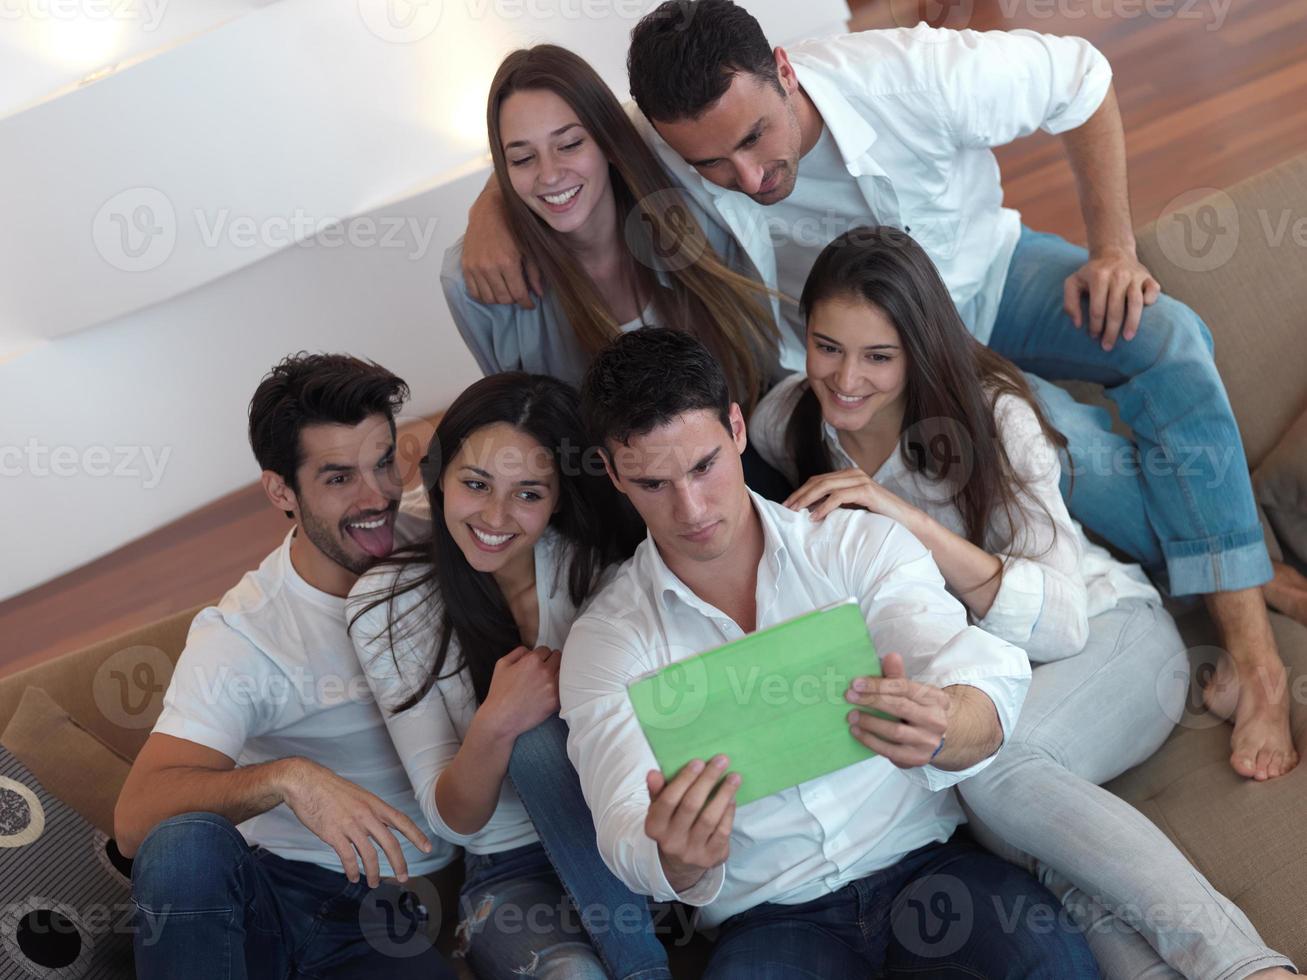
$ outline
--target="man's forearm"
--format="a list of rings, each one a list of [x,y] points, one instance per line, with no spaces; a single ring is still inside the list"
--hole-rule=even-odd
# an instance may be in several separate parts
[[[479,220],[486,211],[496,215],[503,211],[503,195],[496,175],[492,169],[481,191],[470,206],[468,214],[468,221],[469,227]]]
[[[1113,87],[1109,87],[1101,105],[1088,120],[1079,127],[1063,134],[1063,143],[1076,180],[1077,190],[1086,227],[1088,250],[1093,257],[1119,249],[1134,257],[1136,245],[1130,213],[1123,125]]]
[[[150,773],[134,784],[129,776],[115,809],[115,836],[120,851],[127,857],[132,857],[151,829],[163,820],[188,812],[213,812],[237,824],[269,810],[283,802],[303,760],[288,758],[226,770],[216,770],[190,766],[163,768]]]
[[[995,707],[989,696],[979,689],[968,685],[953,685],[943,689],[950,699],[949,718],[946,730],[944,747],[931,764],[937,768],[948,771],[957,771],[969,768],[997,752],[1003,742],[1003,730]]]

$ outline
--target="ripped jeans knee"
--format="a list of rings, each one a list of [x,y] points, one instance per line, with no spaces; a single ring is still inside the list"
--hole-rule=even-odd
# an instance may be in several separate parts
[[[607,975],[582,926],[580,917],[554,874],[533,874],[522,877],[477,882],[470,888],[466,886],[460,899],[463,911],[457,928],[455,957],[465,958],[479,975],[498,977],[516,976],[552,980],[603,980]]]

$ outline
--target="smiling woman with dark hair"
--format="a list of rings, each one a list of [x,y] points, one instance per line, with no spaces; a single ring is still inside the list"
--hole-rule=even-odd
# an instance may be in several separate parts
[[[1145,816],[1099,786],[1158,750],[1182,712],[1185,686],[1157,680],[1188,668],[1184,644],[1158,595],[1137,566],[1126,566],[1089,542],[1061,499],[1059,453],[1067,443],[1049,424],[1019,369],[969,336],[929,255],[912,238],[893,228],[867,227],[842,235],[821,251],[804,288],[800,307],[807,320],[807,372],[779,383],[750,420],[750,431],[762,456],[802,485],[786,503],[820,520],[847,506],[887,516],[909,529],[931,553],[946,582],[978,626],[1025,650],[1036,667],[1019,723],[988,768],[958,785],[976,839],[1033,871],[1060,896],[1083,926],[1103,970],[1111,976],[1141,976],[1168,965],[1186,976],[1245,976],[1251,964],[1270,967],[1280,958],[1261,943],[1245,914],[1220,895]],[[1200,910],[1177,928],[1163,915],[1128,919],[1130,909]],[[1101,926],[1109,919],[1131,922],[1140,932]]]
[[[560,47],[546,44],[513,52],[503,61],[491,85],[487,108],[487,127],[494,168],[493,184],[517,247],[542,274],[546,290],[533,309],[479,302],[473,296],[495,293],[489,285],[464,283],[461,240],[446,256],[441,280],[458,328],[485,373],[523,368],[577,383],[590,359],[609,339],[628,329],[658,323],[697,335],[722,363],[737,401],[751,407],[776,377],[779,339],[768,295],[730,237],[680,193],[602,78],[582,58]]]
[[[553,377],[511,372],[489,376],[469,387],[447,410],[436,429],[423,470],[432,519],[430,535],[387,559],[361,578],[349,598],[350,630],[358,657],[424,814],[436,835],[465,849],[466,877],[461,891],[462,952],[481,976],[507,976],[534,962],[540,975],[667,977],[665,954],[650,927],[646,903],[623,888],[601,863],[588,810],[565,752],[565,727],[557,717],[559,651],[575,616],[604,579],[607,567],[634,546],[635,524],[626,516],[598,461],[588,456],[575,390]],[[594,943],[563,914],[570,899],[583,909],[604,908],[615,921],[620,907],[631,906],[643,927],[628,931],[604,927],[591,932]],[[528,930],[511,926],[513,916],[534,924]]]

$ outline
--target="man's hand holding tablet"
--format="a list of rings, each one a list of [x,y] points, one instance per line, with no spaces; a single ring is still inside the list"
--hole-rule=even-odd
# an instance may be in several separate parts
[[[669,783],[659,770],[650,770],[647,779],[651,802],[645,821],[645,833],[658,844],[660,860],[669,884],[679,893],[695,885],[707,870],[724,862],[729,854],[729,840],[735,812],[735,794],[740,782],[739,774],[730,773],[723,777],[730,760],[719,754],[707,762],[695,759],[686,764]]]
[[[929,764],[941,769],[956,770],[967,768],[997,751],[999,744],[977,746],[975,733],[987,728],[989,719],[996,720],[994,704],[976,687],[957,685],[942,689],[908,679],[900,654],[886,654],[881,661],[882,675],[855,678],[845,695],[849,702],[860,707],[884,712],[894,718],[886,719],[855,708],[846,717],[853,737],[900,768],[913,768]],[[952,736],[959,750],[951,752],[946,744],[946,733]]]
[[[851,710],[847,717],[853,737],[900,768],[912,768],[928,764],[943,744],[948,725],[951,700],[945,690],[907,679],[902,656],[892,652],[881,659],[882,676],[855,677],[845,696],[852,704],[881,711],[894,717],[885,719],[865,711]]]

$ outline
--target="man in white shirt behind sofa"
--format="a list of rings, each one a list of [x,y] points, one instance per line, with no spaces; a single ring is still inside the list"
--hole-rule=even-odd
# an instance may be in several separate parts
[[[985,766],[1015,723],[1031,674],[1024,652],[972,626],[929,555],[907,530],[882,516],[842,509],[819,523],[754,495],[745,485],[739,457],[746,443],[744,420],[712,355],[687,333],[659,327],[620,336],[592,363],[583,388],[583,407],[613,481],[646,521],[650,535],[574,626],[565,645],[560,680],[561,711],[570,728],[569,751],[595,819],[601,855],[634,891],[701,907],[700,923],[722,928],[706,977],[857,976],[882,971],[968,969],[987,976],[1057,977],[1098,976],[1084,937],[1064,920],[1049,928],[1059,904],[1034,878],[952,836],[963,815],[949,787]],[[733,799],[738,782],[724,757],[693,761],[666,782],[640,729],[625,689],[632,678],[850,595],[858,600],[881,659],[885,678],[859,678],[847,692],[849,733],[880,755],[736,809]],[[901,720],[884,721],[853,706],[881,708]]]

